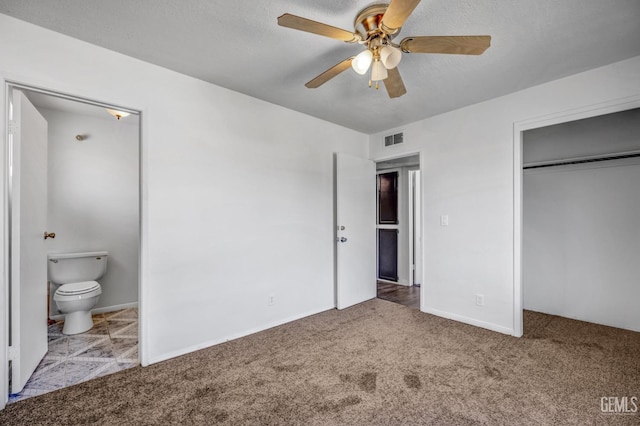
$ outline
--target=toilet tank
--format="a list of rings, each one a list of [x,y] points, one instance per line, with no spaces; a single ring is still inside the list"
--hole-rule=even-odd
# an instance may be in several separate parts
[[[74,282],[99,280],[106,273],[108,252],[104,251],[97,251],[95,252],[69,253],[56,253],[48,255],[48,277],[51,282],[58,285]]]

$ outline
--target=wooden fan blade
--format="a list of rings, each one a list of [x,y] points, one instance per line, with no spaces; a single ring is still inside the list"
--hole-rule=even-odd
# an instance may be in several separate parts
[[[390,98],[396,98],[406,94],[407,91],[404,84],[399,72],[398,68],[388,69],[388,77],[383,81],[386,89]]]
[[[286,13],[277,18],[278,25],[323,36],[340,40],[347,42],[356,42],[362,38],[355,33],[331,26],[318,22]]]
[[[304,85],[308,88],[316,88],[320,86],[344,71],[351,67],[351,63],[354,58],[355,57],[351,57],[343,61],[330,68]]]
[[[400,44],[403,51],[409,53],[430,53],[453,54],[480,55],[490,47],[491,36],[430,36],[410,37],[404,38]]]
[[[384,29],[385,28],[393,30],[400,28],[415,8],[420,2],[420,0],[391,0],[390,4],[385,12],[381,21]]]

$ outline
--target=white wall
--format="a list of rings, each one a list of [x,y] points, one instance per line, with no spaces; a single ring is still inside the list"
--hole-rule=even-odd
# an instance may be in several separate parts
[[[48,246],[51,253],[93,251],[109,251],[107,274],[100,280],[102,292],[95,309],[111,310],[138,302],[139,178],[139,140],[138,119],[134,116],[117,120],[103,110],[104,118],[39,108],[48,123],[48,200],[47,229],[56,233],[56,238],[50,241]],[[54,301],[50,300],[50,313],[59,314]],[[86,135],[83,141],[75,140],[77,134]]]
[[[570,122],[528,130],[523,135],[522,157],[524,164],[538,164],[560,160],[609,155],[615,153],[619,154],[640,151],[640,107],[628,110]]]
[[[514,185],[514,123],[561,112],[614,101],[640,94],[640,56],[592,70],[404,126],[404,144],[383,148],[382,136],[395,130],[391,129],[370,137],[371,158],[375,160],[420,151],[422,158],[424,277],[421,294],[424,311],[507,333],[518,334],[514,313],[515,297],[514,243],[515,233],[514,208],[516,189]],[[485,306],[475,306],[475,294],[484,294]],[[450,226],[441,228],[439,217],[448,214]],[[424,102],[437,102],[436,98]]]
[[[568,166],[563,166],[525,171],[523,183],[523,275],[525,308],[537,311],[631,330],[640,331],[640,310],[637,305],[640,298],[640,186],[640,158]]]
[[[333,151],[368,157],[368,136],[191,78],[4,16],[0,14],[0,77],[142,111],[142,230],[141,347],[143,364],[157,361],[334,307],[333,250]],[[267,307],[268,295],[275,294],[275,304]]]

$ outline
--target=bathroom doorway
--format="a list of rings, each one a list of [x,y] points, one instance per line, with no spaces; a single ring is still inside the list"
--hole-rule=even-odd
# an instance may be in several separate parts
[[[9,125],[7,156],[8,207],[9,345],[9,403],[139,365],[138,332],[140,219],[140,113],[134,110],[59,94],[21,85],[7,84]],[[62,333],[65,315],[59,311],[53,297],[56,287],[47,280],[47,255],[53,253],[101,252],[108,251],[107,272],[99,281],[103,291],[93,309],[93,328],[83,333],[68,336]]]

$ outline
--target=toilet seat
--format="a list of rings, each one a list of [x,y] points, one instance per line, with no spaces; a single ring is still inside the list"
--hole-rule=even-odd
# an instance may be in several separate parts
[[[59,301],[74,299],[74,300],[97,296],[102,293],[100,284],[95,281],[83,281],[85,282],[68,283],[61,286],[54,292],[54,300]]]

